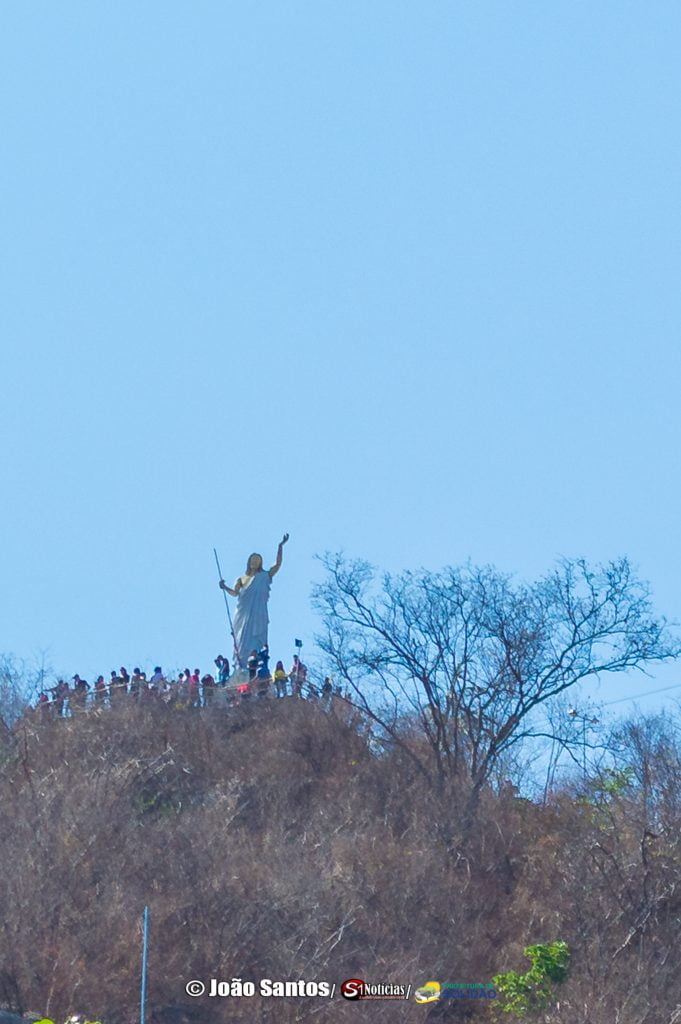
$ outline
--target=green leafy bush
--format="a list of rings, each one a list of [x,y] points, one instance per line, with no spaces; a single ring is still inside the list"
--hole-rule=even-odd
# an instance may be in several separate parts
[[[564,981],[567,975],[570,954],[567,943],[560,941],[547,944],[538,944],[526,947],[523,952],[529,958],[532,965],[531,969],[523,975],[512,970],[495,976],[493,982],[500,998],[499,1007],[502,1011],[522,1017],[545,1008],[553,999],[553,986]]]

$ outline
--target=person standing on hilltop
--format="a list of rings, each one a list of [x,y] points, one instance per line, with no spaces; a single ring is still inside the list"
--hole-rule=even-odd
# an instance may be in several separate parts
[[[235,665],[242,669],[246,667],[246,661],[251,651],[258,651],[267,645],[269,620],[267,607],[272,579],[282,566],[283,548],[290,536],[285,534],[278,546],[275,564],[268,571],[264,570],[262,556],[257,553],[251,554],[248,560],[245,574],[237,579],[232,589],[221,578],[219,587],[238,600],[233,628],[235,649]]]
[[[307,667],[303,664],[298,655],[294,655],[293,660],[293,664],[289,676],[291,683],[291,692],[293,696],[302,697],[303,686],[307,680]]]
[[[194,672],[190,674],[188,686],[189,694],[189,708],[197,708],[201,707],[200,690],[200,672],[198,668],[195,668]]]
[[[204,674],[201,680],[201,683],[203,691],[203,705],[207,708],[212,706],[215,692],[215,678],[210,674]]]
[[[94,685],[94,691],[95,705],[100,707],[104,704],[106,696],[106,686],[103,675],[99,675]]]
[[[54,693],[54,705],[56,713],[59,717],[63,717],[65,714],[65,702],[69,695],[70,690],[68,685],[65,681],[60,679],[54,687],[50,688],[48,692]]]
[[[125,667],[121,666],[120,670],[121,690],[120,692],[125,695],[129,694],[130,683],[131,685],[131,680],[130,676]]]
[[[140,696],[140,692],[141,672],[139,668],[135,666],[132,676],[129,681],[128,690],[129,695],[133,700],[138,701]]]
[[[215,661],[218,671],[217,685],[222,686],[226,686],[229,679],[230,674],[229,661],[221,655],[218,655]]]
[[[91,685],[77,674],[73,678],[73,688],[72,693],[74,706],[80,710],[85,710],[86,707],[87,695]]]
[[[258,665],[258,657],[257,652],[255,649],[251,651],[246,663],[249,676],[249,681],[252,681],[256,677]]]
[[[258,653],[257,671],[256,673],[258,688],[258,697],[261,698],[268,696],[269,687],[271,680],[271,676],[269,668],[269,650],[266,644]]]
[[[121,696],[122,684],[122,680],[118,675],[115,670],[111,670],[110,674],[109,691],[109,702],[111,707],[115,706]]]
[[[165,684],[165,680],[161,666],[157,665],[155,667],[149,683],[151,690],[158,694],[161,692]]]
[[[283,661],[277,661],[273,678],[274,680],[276,691],[276,695],[279,699],[285,697],[287,693],[287,684],[288,676],[284,668]]]

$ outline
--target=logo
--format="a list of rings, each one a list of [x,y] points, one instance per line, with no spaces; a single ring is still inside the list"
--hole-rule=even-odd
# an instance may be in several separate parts
[[[497,997],[496,989],[492,983],[459,983],[430,981],[415,990],[414,998],[417,1003],[428,1003],[453,999],[493,999]]]
[[[377,999],[408,1000],[411,992],[411,985],[406,985],[390,983],[369,983],[363,980],[355,978],[348,979],[341,984],[340,989],[342,996],[349,1000],[373,1000]]]
[[[438,981],[430,981],[416,990],[414,998],[417,1003],[427,1003],[434,1002],[440,999],[441,987]]]
[[[350,979],[343,982],[341,986],[341,993],[344,998],[350,1000],[357,1000],[361,998],[361,992],[364,982],[358,979]]]

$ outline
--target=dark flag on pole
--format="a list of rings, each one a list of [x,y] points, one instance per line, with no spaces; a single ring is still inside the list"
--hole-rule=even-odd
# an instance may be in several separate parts
[[[294,644],[296,648],[302,648],[303,645],[302,640],[296,638],[294,641]]]

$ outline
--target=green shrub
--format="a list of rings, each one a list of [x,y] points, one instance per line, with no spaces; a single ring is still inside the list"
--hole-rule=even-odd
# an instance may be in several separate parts
[[[529,958],[532,965],[531,969],[523,975],[512,970],[495,976],[493,981],[500,1000],[498,1005],[502,1012],[509,1013],[522,1017],[542,1010],[552,1001],[554,994],[553,989],[554,985],[563,982],[567,974],[570,953],[566,942],[559,941],[548,944],[538,944],[526,947],[523,952]]]

